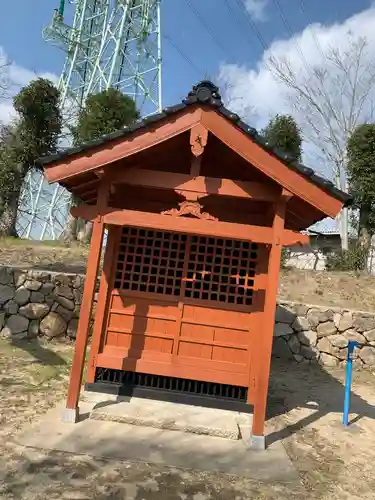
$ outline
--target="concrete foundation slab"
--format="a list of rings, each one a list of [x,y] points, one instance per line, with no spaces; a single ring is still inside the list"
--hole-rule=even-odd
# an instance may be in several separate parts
[[[226,473],[261,481],[277,481],[300,486],[299,477],[280,442],[274,442],[265,452],[250,450],[243,439],[231,440],[205,435],[200,435],[177,431],[166,430],[150,427],[137,426],[111,421],[100,421],[88,418],[96,403],[81,402],[80,407],[80,421],[75,424],[62,423],[60,419],[61,406],[51,410],[16,440],[19,445],[46,450],[55,450],[91,456],[152,463],[183,468]]]
[[[165,402],[132,397],[129,401],[98,403],[90,414],[90,418],[96,420],[117,422],[140,426],[144,426],[168,430],[176,430],[190,433],[220,437],[228,439],[237,440],[241,438],[240,428],[239,423],[241,414],[236,412]],[[243,420],[248,419],[252,419],[250,415],[243,415]]]

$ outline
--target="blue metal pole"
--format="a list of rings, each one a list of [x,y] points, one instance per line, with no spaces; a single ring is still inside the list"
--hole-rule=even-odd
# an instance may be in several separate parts
[[[348,341],[348,350],[346,370],[345,392],[344,401],[343,424],[346,428],[349,424],[349,418],[350,402],[351,392],[352,370],[352,365],[354,348],[359,345],[359,342],[353,341]]]

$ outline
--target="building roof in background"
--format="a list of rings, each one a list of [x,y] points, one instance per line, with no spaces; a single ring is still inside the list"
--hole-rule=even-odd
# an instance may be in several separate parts
[[[40,166],[46,167],[50,164],[62,161],[70,157],[97,147],[105,143],[124,137],[124,139],[133,132],[142,128],[145,128],[152,123],[154,125],[159,121],[173,114],[175,114],[187,107],[196,104],[202,104],[215,109],[219,113],[234,124],[251,138],[256,143],[270,154],[276,157],[289,168],[297,172],[322,189],[326,191],[345,205],[349,205],[352,200],[351,196],[336,188],[333,183],[314,172],[314,170],[296,161],[287,154],[270,147],[269,143],[263,139],[256,129],[243,122],[237,114],[224,107],[218,87],[209,81],[205,80],[195,85],[184,100],[179,104],[166,108],[162,112],[150,116],[129,126],[112,133],[105,135],[100,138],[60,152],[54,155],[40,158],[38,162]]]

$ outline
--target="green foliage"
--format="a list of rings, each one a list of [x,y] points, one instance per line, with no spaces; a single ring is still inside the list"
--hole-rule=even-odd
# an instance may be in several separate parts
[[[261,134],[264,139],[269,143],[270,147],[275,148],[291,156],[295,160],[300,160],[302,152],[302,142],[301,131],[292,116],[288,115],[276,115],[262,131]]]
[[[15,217],[19,195],[24,177],[29,169],[35,166],[35,162],[39,157],[56,152],[60,133],[62,128],[62,119],[59,107],[59,92],[49,80],[38,78],[22,89],[13,99],[14,107],[18,114],[18,118],[10,127],[3,127],[0,136],[0,222],[1,232],[14,234]],[[12,205],[12,217],[9,222],[13,227],[4,228],[2,219],[5,211]]]
[[[370,233],[374,233],[375,229],[375,124],[365,124],[357,127],[351,136],[348,141],[347,148],[348,163],[347,166],[350,189],[354,197],[356,207],[360,209],[361,213],[359,221],[359,230],[366,228]]]
[[[326,269],[329,271],[362,271],[366,269],[366,264],[367,260],[368,250],[359,243],[357,242],[352,242],[349,246],[348,250],[340,250],[336,252],[332,252],[326,255]]]
[[[111,88],[97,94],[89,96],[86,101],[85,107],[80,110],[77,126],[72,129],[75,144],[89,141],[100,137],[111,132],[118,130],[127,125],[131,124],[139,118],[139,113],[133,99],[125,95],[116,89]]]
[[[42,78],[38,78],[22,89],[14,98],[13,102],[15,110],[18,112],[20,118],[18,126],[18,132],[20,144],[19,152],[20,156],[19,161],[22,162],[26,170],[32,166],[39,157],[53,153],[57,150],[58,141],[62,127],[62,119],[59,107],[59,91],[49,80]]]

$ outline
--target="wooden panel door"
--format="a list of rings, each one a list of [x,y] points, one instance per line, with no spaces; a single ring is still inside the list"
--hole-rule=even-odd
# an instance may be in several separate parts
[[[250,326],[257,255],[257,247],[251,243],[175,233],[124,227],[118,244],[117,261],[108,311],[104,347],[98,358],[98,365],[135,371],[239,385],[248,385],[251,356],[250,348],[252,332]]]

